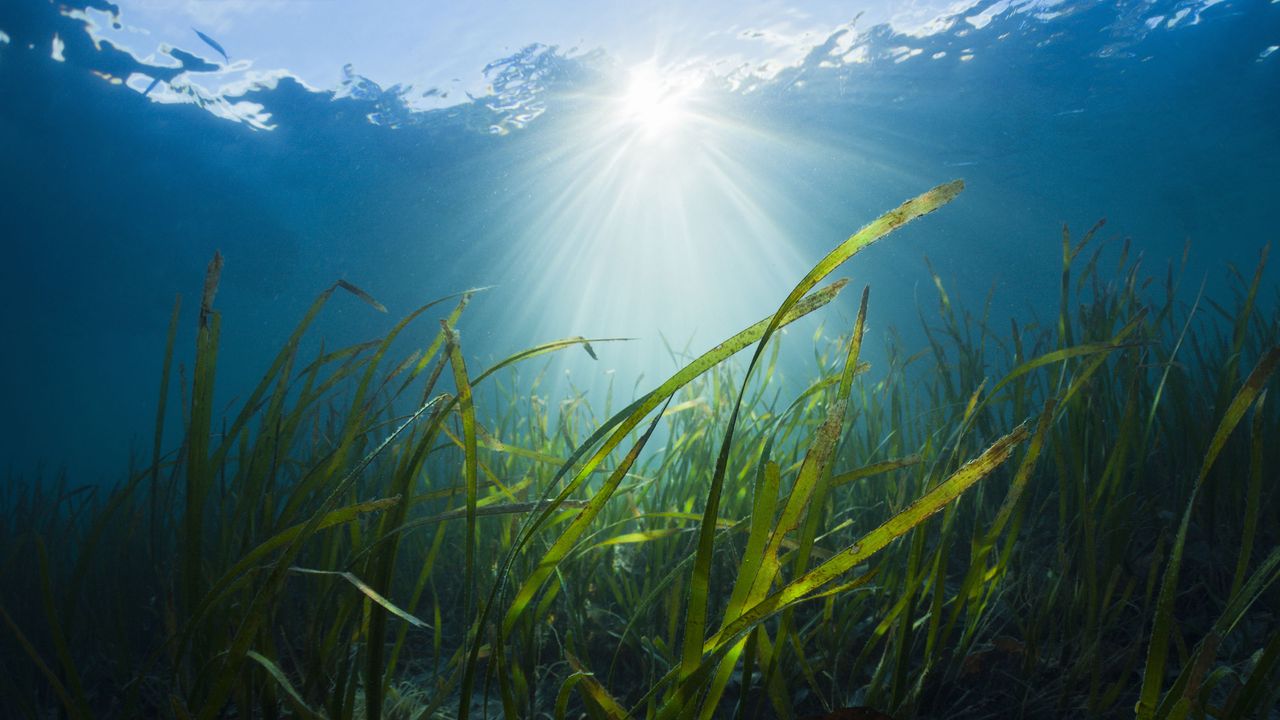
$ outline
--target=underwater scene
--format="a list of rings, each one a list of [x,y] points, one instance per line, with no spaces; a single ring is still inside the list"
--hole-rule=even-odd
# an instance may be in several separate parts
[[[908,720],[916,718],[1280,719],[1280,396],[1280,272],[1269,252],[1280,227],[1280,0],[637,0],[633,3],[379,0],[0,0],[0,719],[363,719]]]

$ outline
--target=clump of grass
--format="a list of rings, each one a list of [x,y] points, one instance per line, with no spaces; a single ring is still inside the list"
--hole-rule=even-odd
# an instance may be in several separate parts
[[[886,367],[873,370],[861,360],[870,293],[866,289],[847,337],[816,340],[817,377],[791,398],[775,380],[779,329],[828,305],[846,284],[821,282],[865,246],[951,201],[963,187],[955,181],[904,203],[840,243],[793,288],[775,312],[694,359],[616,413],[575,396],[554,410],[537,393],[542,377],[520,375],[530,360],[579,346],[594,358],[614,339],[571,337],[520,351],[479,372],[467,366],[458,324],[477,289],[424,304],[378,340],[303,357],[304,338],[338,290],[385,313],[370,293],[341,280],[318,296],[237,412],[222,418],[212,403],[221,325],[214,301],[223,262],[215,255],[203,290],[192,376],[180,386],[184,432],[176,448],[164,438],[179,304],[169,325],[151,460],[115,489],[71,488],[64,482],[9,483],[0,496],[0,713],[16,717],[282,717],[368,718],[501,717],[787,718],[860,704],[903,718],[1026,716],[1254,717],[1275,702],[1280,626],[1274,612],[1280,557],[1275,487],[1277,412],[1265,398],[1280,359],[1277,305],[1259,297],[1264,259],[1229,309],[1201,297],[1184,306],[1171,268],[1160,298],[1124,245],[1117,254],[1098,239],[1101,223],[1075,242],[1064,227],[1058,315],[1049,322],[990,326],[990,302],[977,317],[953,304],[938,273],[939,314],[925,322],[927,349],[907,357],[891,337]],[[395,360],[391,348],[443,313],[414,354]]]

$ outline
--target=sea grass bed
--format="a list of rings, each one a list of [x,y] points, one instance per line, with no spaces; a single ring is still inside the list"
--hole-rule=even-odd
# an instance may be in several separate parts
[[[840,338],[814,338],[820,373],[799,390],[774,380],[782,327],[823,309],[846,285],[827,277],[865,246],[956,198],[959,181],[933,189],[866,225],[813,267],[771,315],[694,358],[619,411],[600,398],[538,396],[530,361],[554,352],[625,352],[609,339],[570,338],[523,350],[487,368],[468,367],[458,324],[476,290],[425,304],[377,341],[303,356],[304,339],[339,290],[385,311],[367,292],[342,281],[320,294],[260,380],[229,410],[213,404],[221,319],[214,305],[222,259],[209,264],[191,373],[175,373],[177,306],[169,330],[153,446],[118,488],[10,477],[0,494],[0,713],[3,717],[344,718],[689,718],[858,717],[839,708],[866,707],[895,718],[1266,717],[1280,688],[1280,445],[1280,413],[1267,397],[1280,357],[1280,302],[1260,290],[1265,251],[1252,278],[1237,273],[1234,298],[1188,293],[1183,267],[1147,268],[1095,227],[1078,240],[1064,230],[1057,316],[999,328],[951,302],[937,273],[938,308],[921,309],[927,345],[909,349],[889,342],[883,367],[861,362],[868,303],[894,301],[862,293],[856,320]],[[409,334],[431,338],[407,358],[390,353]],[[170,413],[182,413],[182,438],[164,435]]]

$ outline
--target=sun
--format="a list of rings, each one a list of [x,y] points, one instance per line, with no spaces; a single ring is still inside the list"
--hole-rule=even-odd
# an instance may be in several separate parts
[[[617,107],[618,121],[641,129],[647,135],[657,135],[679,127],[689,117],[687,102],[692,87],[688,81],[678,81],[661,76],[651,65],[641,65],[632,69],[626,91],[618,98]]]
[[[790,135],[776,135],[733,112],[721,87],[708,75],[682,67],[665,67],[654,61],[602,74],[598,84],[575,98],[582,104],[577,115],[543,131],[544,153],[530,153],[512,174],[526,183],[513,188],[500,212],[504,232],[517,239],[498,273],[529,278],[511,320],[540,338],[567,326],[583,336],[666,337],[679,344],[710,339],[768,311],[759,289],[774,287],[803,272],[792,228],[807,221],[794,215],[785,186],[777,183],[777,158],[791,156],[807,146]],[[631,383],[652,367],[664,367],[672,360],[660,343],[653,352],[633,350],[616,355],[608,367],[578,367],[602,384],[608,382],[599,371],[611,369]],[[538,267],[555,269],[544,273],[529,272]]]

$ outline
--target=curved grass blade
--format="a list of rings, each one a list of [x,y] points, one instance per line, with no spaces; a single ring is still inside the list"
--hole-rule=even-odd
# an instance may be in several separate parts
[[[182,557],[179,567],[181,603],[188,609],[196,605],[203,591],[202,572],[205,503],[213,485],[214,471],[222,463],[209,457],[214,399],[213,395],[220,329],[220,316],[209,307],[217,286],[217,276],[221,269],[221,259],[216,253],[207,275],[196,342],[196,353],[191,392],[190,419],[187,435],[185,501],[182,523]],[[224,446],[229,446],[230,440],[224,440]]]
[[[574,451],[550,481],[549,487],[554,487],[587,452],[603,439],[607,440],[579,470],[572,481],[525,527],[505,557],[499,577],[505,577],[514,559],[527,542],[555,511],[596,469],[607,455],[653,410],[694,379],[758,340],[772,319],[772,316],[757,322],[718,345],[684,367],[655,390],[640,398],[608,420]],[[847,283],[839,281],[807,297],[784,318],[784,324],[788,324],[829,303]],[[523,606],[507,614],[504,625],[508,627],[513,624],[523,610]],[[498,589],[496,585],[490,597],[490,602]]]
[[[646,430],[610,476],[538,562],[536,567],[517,592],[511,608],[504,620],[503,634],[510,632],[515,622],[541,586],[572,549],[592,521],[596,518],[619,485],[652,435],[662,417],[660,413],[655,416]]]
[[[8,627],[33,663],[49,682],[51,687],[61,703],[68,717],[78,720],[90,717],[82,714],[79,703],[73,701],[65,686],[43,660],[36,649],[4,608],[0,605],[0,617]]]
[[[376,310],[384,314],[388,312],[386,307],[362,289],[343,279],[340,279],[335,282],[335,286],[344,289]]]
[[[566,659],[573,671],[578,674],[580,679],[578,683],[583,689],[587,699],[598,707],[608,720],[628,720],[631,716],[617,702],[590,672],[586,671],[579,660],[571,653],[565,650]]]
[[[243,586],[249,579],[247,573],[264,560],[274,551],[296,540],[306,529],[308,524],[304,522],[287,528],[263,542],[247,553],[223,574],[222,578],[212,585],[192,614],[177,642],[175,654],[179,656],[183,654],[191,635],[211,609],[231,592]],[[357,519],[362,514],[384,510],[401,501],[398,496],[365,502],[337,509],[325,514],[315,528],[316,532]]]
[[[831,485],[830,460],[839,441],[853,378],[858,370],[869,297],[869,288],[864,288],[838,387],[833,397],[829,399],[826,416],[807,452],[777,524],[747,587],[744,601],[755,603],[764,597],[778,576],[781,568],[779,553],[789,534],[804,522],[796,546],[793,564],[795,574],[801,574],[807,569],[822,510]],[[744,636],[721,662],[720,670],[703,702],[701,718],[709,718],[719,701],[720,682],[736,663],[738,652],[746,645]],[[789,636],[794,644],[795,638],[790,631],[789,615],[785,614],[776,638],[776,646],[781,649]],[[740,610],[740,606],[726,609],[724,623],[728,623]],[[779,715],[790,715],[788,705],[775,700]]]
[[[761,622],[807,598],[825,585],[863,562],[946,506],[1006,461],[1016,447],[1026,439],[1029,434],[1025,423],[998,440],[978,457],[970,461],[905,509],[817,567],[789,583],[777,592],[746,609],[703,644],[700,661],[685,675],[674,669],[658,685],[674,680],[686,686],[694,684],[707,673],[709,665],[719,660],[733,644]],[[659,714],[658,718],[669,718],[681,710],[678,704],[669,702]],[[674,697],[683,696],[678,690]],[[692,689],[685,687],[684,694]]]
[[[578,336],[545,343],[528,348],[512,355],[485,370],[472,381],[473,385],[501,370],[516,363],[541,355],[577,345],[588,346],[592,343],[621,342],[630,341],[634,338],[617,337],[601,338],[593,338],[589,339]]]
[[[213,720],[219,714],[231,691],[250,646],[264,617],[272,595],[269,590],[280,586],[293,560],[301,550],[301,542],[314,534],[330,507],[351,487],[357,477],[406,430],[436,404],[434,400],[425,404],[367,454],[338,482],[295,538],[286,544],[284,551],[276,561],[264,588],[260,589],[245,612],[245,619],[236,633],[224,657],[210,694],[198,716],[200,720]]]
[[[477,539],[477,480],[478,476],[476,426],[472,389],[456,333],[448,324],[442,321],[441,327],[446,336],[446,345],[453,374],[457,395],[456,401],[462,421],[464,446],[464,459],[463,472],[465,488],[466,527],[465,532],[463,601],[465,626],[471,626],[471,610],[476,593],[475,550]]]
[[[1162,688],[1169,641],[1173,626],[1173,608],[1181,562],[1192,511],[1200,489],[1226,441],[1249,407],[1262,391],[1280,360],[1280,347],[1274,347],[1261,358],[1227,409],[1209,445],[1182,518],[1161,584],[1139,699],[1136,709],[1138,720],[1150,720],[1155,717]]]
[[[771,438],[766,444],[756,475],[753,502],[747,541],[735,578],[735,584],[725,611],[725,619],[737,616],[748,599],[758,574],[776,507],[780,482],[780,471],[777,463],[769,459],[772,442]],[[709,720],[727,687],[738,659],[746,646],[748,638],[744,637],[728,650],[709,686],[702,708],[700,720]]]
[[[554,720],[565,720],[567,716],[568,705],[572,691],[577,684],[584,678],[588,676],[588,673],[576,671],[566,677],[557,693],[555,704],[555,710],[553,716]]]
[[[998,391],[1017,378],[1037,368],[1071,359],[1077,357],[1100,354],[1107,354],[1119,348],[1131,345],[1121,342],[1122,338],[1135,328],[1137,322],[1142,318],[1136,318],[1111,341],[1103,343],[1093,343],[1068,347],[1046,353],[1023,363],[1010,372],[994,386],[988,398],[994,397]]]
[[[690,586],[685,625],[680,674],[682,680],[689,678],[700,662],[705,632],[712,556],[714,549],[714,519],[718,516],[720,497],[727,468],[729,452],[742,404],[752,373],[770,338],[787,312],[819,282],[855,254],[899,227],[946,204],[956,197],[963,188],[963,181],[957,180],[934,188],[876,219],[841,243],[809,271],[786,297],[763,332],[746,370],[721,445],[706,502],[704,524],[701,529]],[[677,705],[683,704],[687,698],[676,697]]]
[[[1235,572],[1228,597],[1234,596],[1243,582],[1249,566],[1257,528],[1263,478],[1263,420],[1267,391],[1263,390],[1259,395],[1255,405],[1253,421],[1251,425],[1249,482],[1246,496],[1241,544],[1238,554]]]
[[[679,534],[686,531],[682,528],[671,527],[651,530],[619,534],[590,546],[590,550],[600,549],[616,545],[645,543]]]
[[[498,581],[493,584],[487,600],[482,606],[476,627],[483,627],[515,560],[533,536],[556,511],[557,507],[575,491],[605,458],[651,411],[671,398],[679,389],[728,358],[757,341],[778,317],[770,316],[752,325],[716,346],[684,367],[656,389],[638,399],[608,420],[577,448],[548,484],[548,494],[582,457],[604,439],[602,444],[568,484],[558,493],[548,506],[533,517],[523,526],[502,560],[497,575]],[[836,297],[847,281],[838,281],[803,298],[781,320],[781,324],[786,325],[824,306]],[[505,635],[527,607],[535,588],[529,591],[529,597],[511,605],[503,620],[501,631]],[[478,645],[475,645],[468,659],[464,676],[471,677],[478,659]],[[465,720],[468,709],[464,703],[461,716]]]
[[[976,543],[972,552],[968,571],[956,595],[956,599],[972,603],[976,599],[984,581],[988,576],[987,558],[1014,512],[1018,507],[1039,457],[1055,415],[1056,400],[1050,397],[1043,408],[1027,450],[1020,462],[1005,498],[990,525]],[[948,637],[965,606],[965,602],[956,602],[945,627],[942,631],[942,638]]]
[[[37,535],[36,542],[43,610],[48,624],[56,656],[62,669],[68,691],[76,706],[73,716],[89,718],[92,714],[79,673],[71,656],[66,634],[58,618],[54,593],[49,568],[48,554],[43,539]]]
[[[346,580],[358,590],[374,602],[389,612],[416,627],[423,629],[430,629],[430,625],[399,607],[380,594],[352,573],[344,571],[335,571],[315,569],[293,566],[288,569],[292,572],[304,574],[339,577]]]
[[[250,650],[246,656],[263,667],[285,693],[296,714],[300,717],[315,720],[322,720],[324,716],[311,709],[279,666],[268,658],[255,651]]]
[[[1243,685],[1231,706],[1227,715],[1227,720],[1242,720],[1246,718],[1259,717],[1253,713],[1266,707],[1264,701],[1269,697],[1274,701],[1280,689],[1280,683],[1274,682],[1272,676],[1280,665],[1280,633],[1275,633],[1258,655],[1253,671]]]
[[[831,479],[831,484],[833,488],[892,471],[920,464],[923,460],[921,456],[917,454],[904,457],[869,464],[856,469],[835,475]]]
[[[467,509],[464,507],[425,517],[416,518],[388,531],[354,556],[351,562],[353,564],[395,536],[413,530],[467,517]],[[541,510],[549,506],[552,501],[544,500],[535,502],[520,502],[495,505],[478,505],[475,509],[475,518],[528,513]],[[558,506],[562,509],[580,509],[587,506],[587,501],[573,500],[566,500]]]
[[[242,407],[240,412],[227,430],[224,441],[213,454],[211,464],[220,466],[230,451],[230,440],[237,437],[259,406],[272,381],[286,365],[299,346],[302,337],[339,286],[335,283],[318,295],[275,358]],[[378,349],[369,363],[363,387],[357,390],[357,397],[362,399],[378,363],[392,341],[407,324],[428,309],[446,301],[475,292],[477,290],[469,290],[437,298],[425,304],[401,320],[383,340],[377,343]],[[423,404],[428,402],[424,397]]]
[[[1210,664],[1215,660],[1217,647],[1236,627],[1248,610],[1273,583],[1280,579],[1280,547],[1277,547],[1259,566],[1239,591],[1231,596],[1226,606],[1206,637],[1200,644],[1170,689],[1157,712],[1157,717],[1170,717],[1177,705],[1188,706],[1196,701],[1196,692]]]
[[[158,396],[152,455],[151,475],[149,491],[149,536],[151,553],[153,558],[157,556],[159,541],[158,516],[159,512],[159,472],[167,398],[170,381],[173,354],[181,305],[181,297],[179,294],[175,299],[166,336],[165,350]]]

